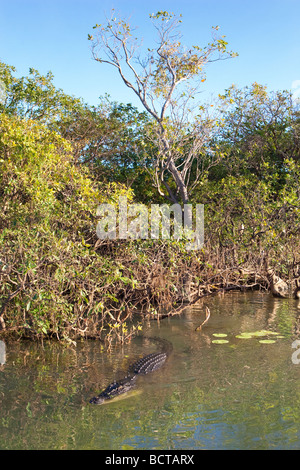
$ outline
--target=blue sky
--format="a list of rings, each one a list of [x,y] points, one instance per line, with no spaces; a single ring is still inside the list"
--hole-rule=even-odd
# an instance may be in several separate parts
[[[221,93],[233,83],[240,87],[249,85],[255,81],[267,86],[271,90],[291,89],[293,84],[299,88],[292,90],[299,94],[300,84],[300,0],[162,0],[158,1],[122,0],[0,0],[0,60],[16,67],[18,76],[27,75],[30,67],[36,68],[41,74],[51,70],[55,77],[54,84],[69,94],[81,97],[90,104],[98,104],[98,97],[108,92],[115,101],[138,104],[129,89],[122,84],[114,69],[104,64],[99,64],[91,59],[90,43],[87,39],[88,33],[92,33],[94,24],[103,22],[105,13],[109,14],[111,8],[117,9],[123,16],[131,18],[131,22],[138,27],[137,34],[143,36],[145,45],[153,40],[154,31],[148,15],[162,9],[183,15],[182,31],[184,44],[205,46],[211,39],[211,27],[219,24],[221,34],[225,34],[230,49],[239,53],[240,57],[210,64],[207,69],[207,80],[203,85],[200,100],[204,100],[211,95]]]

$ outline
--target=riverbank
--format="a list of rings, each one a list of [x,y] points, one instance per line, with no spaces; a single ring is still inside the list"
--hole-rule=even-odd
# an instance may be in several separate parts
[[[95,237],[88,246],[81,241],[72,244],[72,252],[70,241],[62,240],[59,246],[53,246],[45,257],[44,244],[40,241],[34,245],[29,238],[30,247],[20,243],[17,248],[15,241],[7,238],[6,249],[1,252],[2,268],[2,291],[6,295],[2,295],[1,324],[0,338],[10,335],[37,340],[51,338],[68,343],[83,338],[100,340],[107,347],[115,342],[126,342],[141,330],[146,320],[178,315],[187,307],[196,304],[204,298],[220,292],[261,290],[270,291],[270,279],[266,267],[268,262],[253,250],[249,253],[247,262],[237,264],[228,249],[203,249],[197,252],[187,252],[179,242],[168,241],[100,241]],[[292,293],[296,282],[298,265],[285,263],[285,272],[276,271],[278,275],[288,282]],[[33,251],[34,246],[36,259],[28,257]]]

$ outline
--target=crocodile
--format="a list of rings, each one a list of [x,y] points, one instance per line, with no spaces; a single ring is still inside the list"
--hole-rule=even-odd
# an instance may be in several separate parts
[[[105,402],[130,391],[136,386],[136,382],[138,375],[144,375],[153,372],[163,366],[169,355],[172,349],[172,345],[166,340],[156,337],[144,337],[147,339],[160,343],[163,347],[160,352],[149,354],[139,359],[134,363],[129,366],[127,375],[123,378],[110,384],[97,396],[93,397],[90,401],[91,404],[102,404]]]

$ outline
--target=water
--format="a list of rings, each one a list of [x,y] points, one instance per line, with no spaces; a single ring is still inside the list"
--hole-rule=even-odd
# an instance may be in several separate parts
[[[99,406],[89,405],[88,400],[116,378],[121,378],[131,363],[141,356],[157,350],[159,346],[148,341],[137,339],[109,354],[101,351],[99,343],[92,341],[78,343],[77,348],[64,348],[56,343],[40,345],[29,343],[7,343],[0,368],[0,449],[7,449],[205,449],[300,449],[300,365],[292,361],[294,333],[300,311],[296,300],[277,300],[264,293],[233,293],[204,300],[211,310],[211,318],[201,331],[194,330],[205,318],[204,303],[178,316],[145,327],[145,333],[168,339],[173,345],[173,351],[166,366],[150,375],[139,379],[136,392],[122,400]],[[235,338],[241,332],[257,331],[263,329],[276,331],[285,337],[276,339],[274,344],[260,344],[261,337],[247,339]],[[212,344],[216,334],[226,334],[227,344]]]

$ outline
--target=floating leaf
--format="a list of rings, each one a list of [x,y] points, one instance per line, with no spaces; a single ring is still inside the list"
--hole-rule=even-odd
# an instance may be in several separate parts
[[[278,335],[279,333],[267,330],[260,330],[258,331],[250,333],[253,335],[251,336],[261,336],[274,335]]]
[[[279,333],[267,330],[257,330],[259,331],[249,332],[244,332],[236,336],[237,338],[246,339],[258,337],[261,337],[271,335],[279,335]]]
[[[212,340],[212,343],[217,344],[222,344],[229,343],[229,341],[227,340],[222,339],[218,339],[216,340]]]
[[[259,342],[265,344],[269,344],[276,343],[276,341],[274,340],[269,339],[265,339],[263,340],[259,340]]]
[[[227,337],[227,334],[223,333],[213,333],[213,336],[221,338],[223,337]]]

